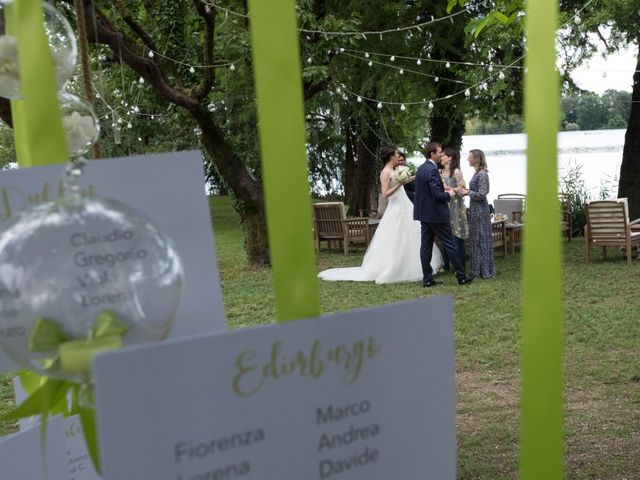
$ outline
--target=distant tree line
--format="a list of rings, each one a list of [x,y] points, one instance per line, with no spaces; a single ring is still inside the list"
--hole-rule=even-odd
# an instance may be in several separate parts
[[[561,129],[566,131],[577,130],[626,129],[631,110],[631,92],[620,91],[609,89],[601,95],[591,92],[577,92],[565,93],[561,100]],[[524,129],[522,117],[518,115],[496,115],[489,117],[475,116],[468,120],[466,134],[490,134],[521,133]]]

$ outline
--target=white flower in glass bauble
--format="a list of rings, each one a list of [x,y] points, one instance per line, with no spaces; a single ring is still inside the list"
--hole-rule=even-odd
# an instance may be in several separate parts
[[[62,117],[62,121],[70,157],[74,158],[81,155],[85,154],[98,139],[100,130],[98,119],[91,105],[74,95],[67,93],[62,93],[58,96]]]
[[[55,76],[59,91],[69,79],[76,65],[77,45],[74,33],[69,23],[61,13],[48,3],[43,2],[43,10],[45,31],[52,54],[53,63],[55,68]],[[21,97],[18,49],[16,37],[9,35],[1,35],[0,40],[0,96],[5,98],[16,99]]]
[[[23,367],[48,376],[89,384],[91,357],[97,353],[131,345],[165,338],[171,329],[180,301],[183,278],[181,261],[171,241],[143,214],[120,202],[104,198],[83,198],[75,186],[66,183],[68,190],[60,200],[45,203],[25,211],[12,220],[0,236],[0,346]],[[71,175],[79,175],[72,168]]]

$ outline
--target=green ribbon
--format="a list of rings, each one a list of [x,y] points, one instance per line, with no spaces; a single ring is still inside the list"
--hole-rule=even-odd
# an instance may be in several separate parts
[[[527,221],[524,233],[523,268],[523,310],[521,368],[521,401],[520,478],[524,480],[559,480],[563,478],[562,353],[562,292],[560,212],[557,197],[557,133],[559,122],[559,78],[556,68],[555,32],[557,24],[558,8],[557,0],[529,0],[527,4],[526,27],[528,54],[526,58],[525,119],[528,146],[527,189]]]
[[[253,62],[258,103],[259,126],[268,230],[278,320],[283,321],[319,315],[320,310],[314,247],[311,227],[312,223],[305,144],[304,110],[301,80],[300,60],[294,0],[282,0],[275,2],[260,0],[250,0]]]
[[[22,167],[60,163],[67,163],[68,153],[58,100],[53,58],[45,32],[43,19],[42,4],[41,0],[18,0],[5,7],[6,33],[16,37],[18,49],[19,69],[22,99],[11,101],[13,126],[18,164]]]
[[[55,358],[46,361],[49,368],[56,367],[67,373],[86,374],[90,372],[92,357],[98,353],[120,348],[123,336],[128,330],[116,313],[110,310],[104,310],[96,316],[87,339],[70,340],[56,321],[43,317],[37,319],[28,341],[28,348],[33,351],[44,352],[56,352]],[[30,394],[20,405],[1,417],[0,421],[15,420],[40,415],[42,427],[42,452],[46,451],[44,446],[47,418],[51,415],[61,414],[65,416],[75,415],[79,416],[88,450],[96,470],[100,471],[98,451],[97,429],[94,409],[89,406],[83,406],[79,399],[80,391],[84,388],[91,390],[91,386],[42,376],[32,371],[20,370],[19,375],[23,388]],[[71,408],[66,399],[71,392]]]
[[[110,310],[105,310],[96,316],[94,322],[87,339],[69,339],[61,327],[53,320],[43,317],[37,319],[28,341],[29,350],[39,352],[48,352],[57,350],[57,355],[51,362],[50,368],[54,365],[58,367],[63,371],[68,373],[81,374],[89,373],[91,368],[91,359],[95,354],[120,348],[122,344],[122,336],[129,330],[121,321],[116,313]]]

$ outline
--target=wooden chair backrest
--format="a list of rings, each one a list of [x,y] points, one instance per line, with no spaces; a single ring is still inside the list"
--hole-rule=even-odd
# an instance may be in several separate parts
[[[321,202],[313,204],[315,219],[315,223],[317,231],[320,236],[325,235],[342,235],[343,231],[343,223],[342,221],[346,219],[344,204],[341,202]]]
[[[616,200],[604,200],[602,201],[594,201],[587,204],[587,222],[589,226],[589,233],[591,240],[595,242],[602,241],[621,241],[627,237],[628,227],[628,216],[625,202]]]

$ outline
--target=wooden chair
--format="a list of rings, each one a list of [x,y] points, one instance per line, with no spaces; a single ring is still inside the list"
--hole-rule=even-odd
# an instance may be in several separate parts
[[[381,219],[385,211],[388,204],[388,199],[381,193],[379,193],[377,199],[377,204],[376,208],[368,209],[358,209],[358,217],[367,217],[371,219]]]
[[[339,241],[346,256],[348,253],[350,243],[360,243],[368,245],[370,240],[369,220],[367,217],[348,219],[346,218],[344,204],[341,202],[323,202],[313,204],[315,217],[314,224],[314,230],[316,245],[316,251],[319,252],[321,241],[325,241],[329,244],[334,241]]]
[[[500,248],[505,258],[507,254],[507,237],[506,230],[505,221],[498,221],[496,222],[492,222],[491,227],[492,238],[493,244],[493,248]]]
[[[588,263],[590,263],[590,249],[592,245],[603,246],[603,259],[606,259],[606,248],[609,246],[626,248],[627,263],[631,265],[631,254],[633,245],[640,245],[640,233],[637,229],[640,224],[640,218],[629,223],[626,199],[594,201],[587,204],[587,223],[584,228],[585,246],[585,253]]]

